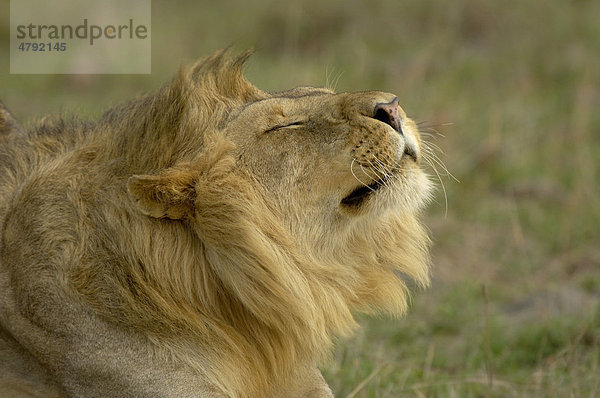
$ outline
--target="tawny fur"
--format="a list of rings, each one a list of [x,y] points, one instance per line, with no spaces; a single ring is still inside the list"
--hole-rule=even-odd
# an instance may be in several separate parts
[[[279,94],[261,92],[242,77],[241,68],[248,54],[232,59],[223,51],[182,70],[166,87],[110,110],[96,124],[47,118],[24,133],[7,112],[0,113],[0,292],[0,319],[7,356],[18,357],[18,350],[44,379],[43,386],[57,394],[94,396],[106,382],[106,395],[154,396],[203,396],[260,397],[331,396],[316,367],[330,354],[333,336],[348,335],[356,326],[353,311],[401,314],[407,309],[406,276],[422,286],[428,283],[427,235],[416,218],[428,192],[428,183],[416,162],[403,160],[395,153],[404,140],[386,125],[365,115],[378,102],[388,102],[388,94],[372,92],[335,94],[327,90],[302,88]],[[102,355],[89,352],[89,361],[79,357],[96,341],[114,342],[122,336],[131,339],[131,359],[123,352],[123,374],[131,374],[131,385],[114,384],[94,375],[94,369],[102,369]],[[394,169],[395,180],[360,207],[342,207],[340,200],[358,186],[372,184],[386,170]],[[387,155],[356,167],[352,153],[369,149]],[[154,383],[144,384],[149,376],[134,368],[146,358],[159,369],[153,373]],[[415,125],[404,115],[404,133],[418,138]],[[4,380],[5,386],[19,381],[19,370],[9,369],[14,378]],[[61,350],[61,346],[81,342],[81,348]],[[122,366],[107,360],[106,370]],[[27,335],[27,324],[40,328]],[[42,335],[51,343],[39,341]]]

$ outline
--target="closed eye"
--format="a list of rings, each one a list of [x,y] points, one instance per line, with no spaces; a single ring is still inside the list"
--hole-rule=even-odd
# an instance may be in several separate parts
[[[264,131],[264,133],[267,133],[282,129],[289,128],[296,128],[301,126],[305,124],[305,122],[303,121],[297,121],[289,123],[288,123],[281,125],[277,125]]]

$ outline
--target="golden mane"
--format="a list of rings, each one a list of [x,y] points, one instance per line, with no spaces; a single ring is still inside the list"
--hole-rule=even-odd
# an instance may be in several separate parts
[[[391,210],[375,218],[359,217],[350,228],[333,232],[320,220],[315,220],[311,234],[296,236],[282,221],[281,209],[274,205],[265,189],[248,173],[236,165],[236,146],[221,133],[232,108],[268,96],[245,80],[241,71],[249,52],[232,60],[224,51],[180,71],[171,83],[155,92],[108,111],[94,127],[85,151],[75,151],[65,162],[75,162],[87,156],[98,164],[91,178],[77,182],[82,192],[93,192],[94,197],[79,210],[86,228],[77,226],[77,242],[71,247],[76,260],[66,274],[71,287],[104,318],[148,338],[156,347],[167,348],[173,357],[186,362],[232,396],[259,396],[275,387],[272,380],[286,380],[294,364],[321,361],[330,354],[334,335],[348,335],[356,326],[353,311],[401,314],[407,309],[408,291],[405,276],[422,286],[428,283],[428,238],[415,213]],[[195,197],[195,219],[185,218],[189,210],[178,198]],[[158,208],[150,203],[157,198],[168,206]],[[315,236],[315,230],[320,243],[306,242],[306,236]],[[154,173],[152,180],[133,176]]]

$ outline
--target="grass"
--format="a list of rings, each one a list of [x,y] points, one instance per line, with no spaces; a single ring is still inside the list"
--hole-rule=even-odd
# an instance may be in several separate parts
[[[447,194],[447,205],[440,189],[426,219],[434,239],[433,284],[428,291],[414,293],[412,310],[404,320],[361,318],[362,328],[354,339],[341,341],[332,361],[324,367],[325,376],[340,397],[600,397],[600,248],[600,112],[600,23],[600,2],[590,0],[497,2],[490,0],[361,1],[353,0],[230,3],[210,2],[177,1],[153,3],[153,73],[148,76],[8,76],[8,3],[0,13],[1,97],[22,120],[67,110],[94,117],[109,105],[154,88],[170,78],[179,65],[220,47],[257,48],[246,75],[262,89],[279,90],[302,84],[321,85],[337,81],[337,91],[377,89],[397,93],[405,110],[421,123],[422,129],[445,154],[438,154],[460,183],[441,175]]]

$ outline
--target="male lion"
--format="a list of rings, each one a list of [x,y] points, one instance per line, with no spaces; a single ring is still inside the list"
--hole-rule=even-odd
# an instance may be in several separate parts
[[[420,168],[421,148],[416,126],[398,106],[396,96],[384,92],[336,93],[329,90],[303,87],[273,94],[261,91],[244,79],[240,70],[248,54],[235,58],[221,51],[183,70],[164,88],[109,110],[95,123],[46,118],[30,129],[22,129],[4,108],[0,114],[0,386],[1,396],[154,397],[327,397],[333,396],[316,366],[330,354],[333,336],[349,334],[356,326],[352,311],[402,313],[407,307],[406,277],[424,286],[428,281],[428,238],[416,218],[431,186]]]

